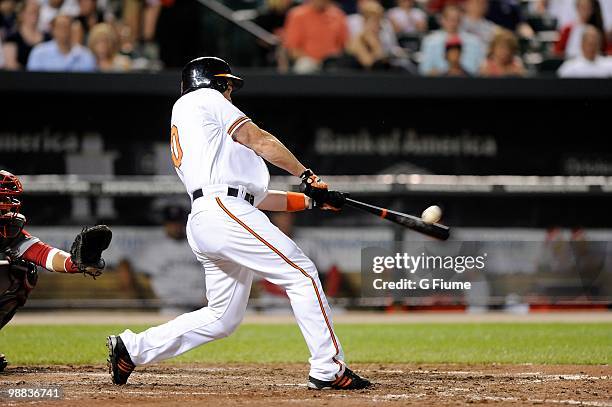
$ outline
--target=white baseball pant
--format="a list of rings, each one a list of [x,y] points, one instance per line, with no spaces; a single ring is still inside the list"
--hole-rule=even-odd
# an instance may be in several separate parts
[[[243,319],[249,296],[254,272],[286,290],[295,316],[310,352],[310,376],[320,380],[333,380],[344,373],[343,351],[334,331],[329,308],[314,264],[297,246],[293,241],[272,224],[265,214],[244,200],[245,188],[239,187],[239,197],[227,197],[227,185],[217,185],[204,188],[204,196],[194,201],[187,225],[187,235],[190,246],[205,270],[208,305],[203,308],[180,316],[166,323],[137,334],[127,329],[120,335],[134,363],[140,365],[151,363],[174,357],[203,344],[229,335],[236,329]]]

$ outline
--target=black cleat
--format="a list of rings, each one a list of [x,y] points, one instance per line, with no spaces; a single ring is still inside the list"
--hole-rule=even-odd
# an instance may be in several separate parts
[[[357,390],[364,389],[372,385],[372,383],[366,379],[360,377],[348,368],[345,369],[344,375],[332,381],[324,381],[316,379],[310,376],[307,385],[309,389],[316,390]]]
[[[122,385],[126,383],[132,371],[134,370],[135,366],[132,361],[122,340],[119,336],[110,336],[107,338],[108,356],[107,363],[112,380],[113,383],[117,385]]]
[[[4,354],[0,354],[0,372],[3,372],[8,365],[8,362]]]

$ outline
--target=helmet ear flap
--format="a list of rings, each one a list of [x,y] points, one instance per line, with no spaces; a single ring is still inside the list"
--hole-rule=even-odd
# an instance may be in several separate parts
[[[220,77],[216,77],[216,78],[212,80],[212,87],[222,93],[224,93],[228,88],[228,81],[224,78]]]

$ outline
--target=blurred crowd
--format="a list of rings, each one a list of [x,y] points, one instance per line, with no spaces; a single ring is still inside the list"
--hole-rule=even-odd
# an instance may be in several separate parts
[[[0,67],[10,70],[53,71],[126,71],[134,69],[155,69],[158,65],[157,48],[154,42],[157,20],[161,6],[160,0],[126,0],[122,1],[108,0],[0,0]]]
[[[288,0],[224,0],[233,10],[251,8],[250,12],[236,19],[238,26],[249,20],[277,37],[280,45],[271,46],[260,41],[251,43],[263,54],[264,65],[275,66],[281,72],[308,73],[348,69],[404,72],[415,75],[434,76],[523,76],[541,73],[555,73],[562,77],[612,77],[612,0],[337,0],[307,0],[299,4]],[[213,20],[206,16],[214,13],[196,0],[0,0],[0,67],[9,70],[58,71],[129,71],[179,67],[191,58],[204,53],[228,56],[224,49],[230,41],[211,26]]]
[[[612,0],[535,0],[529,1],[503,0],[395,0],[395,4],[386,4],[384,0],[359,0],[334,3],[330,0],[310,0],[305,4],[293,6],[286,1],[282,24],[270,28],[282,38],[284,56],[277,57],[278,65],[285,70],[292,70],[299,73],[348,67],[369,70],[402,70],[426,76],[524,76],[541,72],[555,72],[564,77],[612,77],[612,12]]]

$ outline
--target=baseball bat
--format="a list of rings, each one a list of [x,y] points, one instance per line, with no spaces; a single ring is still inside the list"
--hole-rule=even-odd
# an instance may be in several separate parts
[[[353,207],[378,216],[382,218],[428,236],[441,240],[446,240],[449,238],[450,228],[444,225],[435,223],[431,224],[425,223],[421,218],[399,212],[392,211],[387,209],[368,204],[360,201],[349,198],[346,198],[346,205]]]

